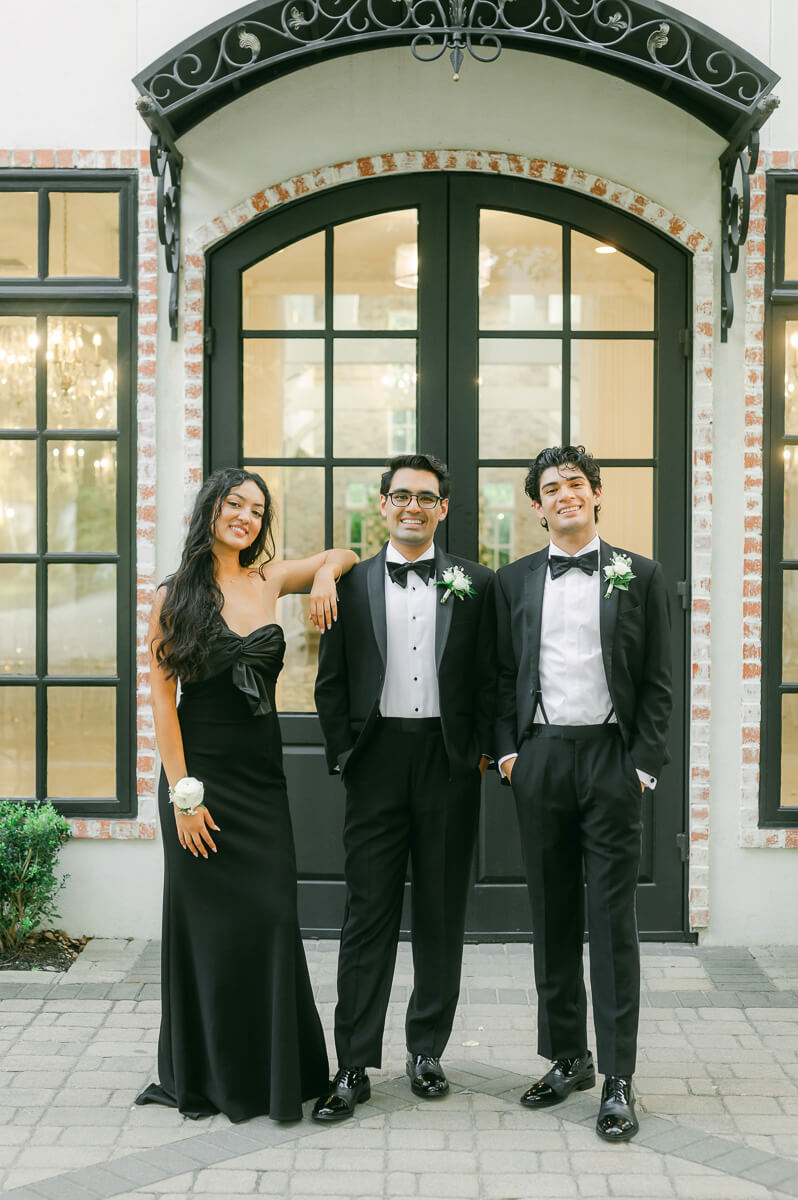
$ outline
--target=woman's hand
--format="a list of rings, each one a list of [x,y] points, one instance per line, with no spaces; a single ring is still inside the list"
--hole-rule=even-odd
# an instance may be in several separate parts
[[[208,858],[207,847],[216,853],[217,849],[209,830],[219,831],[219,827],[215,824],[209,810],[203,805],[190,815],[186,814],[175,808],[175,818],[178,837],[180,843],[183,848],[188,850],[196,857]]]
[[[333,621],[337,620],[337,607],[336,567],[325,563],[319,567],[314,576],[310,596],[310,620],[322,634],[331,628]],[[337,570],[340,575],[340,567]]]

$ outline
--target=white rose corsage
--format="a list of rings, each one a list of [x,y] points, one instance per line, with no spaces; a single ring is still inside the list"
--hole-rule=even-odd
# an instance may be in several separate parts
[[[452,595],[462,600],[477,593],[471,586],[472,580],[458,565],[444,569],[441,580],[435,580],[435,585],[446,589],[441,599],[441,605]]]
[[[179,780],[174,786],[169,788],[170,803],[175,807],[176,811],[184,815],[192,815],[200,808],[204,806],[204,784],[196,778],[186,776]]]
[[[628,591],[630,582],[636,578],[631,569],[631,557],[615,552],[609,564],[604,567],[604,575],[608,585],[604,595],[608,599],[614,589]]]

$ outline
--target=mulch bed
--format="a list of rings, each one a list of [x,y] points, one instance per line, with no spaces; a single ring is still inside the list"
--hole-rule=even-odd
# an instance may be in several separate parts
[[[62,930],[35,932],[17,949],[9,953],[0,952],[0,970],[66,972],[91,939],[85,936],[77,939],[71,938]]]

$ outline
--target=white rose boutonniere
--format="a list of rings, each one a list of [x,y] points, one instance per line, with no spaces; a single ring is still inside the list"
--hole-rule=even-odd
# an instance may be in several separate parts
[[[452,595],[461,600],[476,594],[472,586],[472,579],[458,566],[454,566],[445,569],[441,579],[435,581],[435,586],[442,587],[446,589],[441,599],[441,605]]]
[[[193,777],[185,777],[169,788],[170,802],[179,813],[186,815],[192,815],[198,808],[203,807],[204,799],[204,784],[199,780]]]
[[[614,589],[628,591],[630,582],[636,578],[631,569],[631,557],[615,552],[609,564],[604,567],[604,575],[608,585],[605,594],[605,598],[609,598]]]

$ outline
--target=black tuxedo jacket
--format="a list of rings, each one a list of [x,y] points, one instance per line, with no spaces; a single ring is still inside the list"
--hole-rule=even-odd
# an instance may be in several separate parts
[[[349,762],[366,743],[376,723],[385,676],[387,649],[385,547],[374,557],[358,564],[339,581],[338,621],[321,637],[315,699],[325,741],[329,773],[345,772]],[[435,651],[443,736],[452,777],[475,770],[482,753],[492,754],[495,692],[495,612],[493,604],[494,573],[484,566],[447,554],[435,547],[436,579],[449,566],[459,565],[471,579],[476,595],[460,599],[450,595],[444,603],[436,603]],[[435,588],[442,597],[445,589]]]
[[[600,541],[600,634],[605,675],[620,731],[635,767],[657,778],[668,757],[666,738],[672,703],[669,607],[662,570],[659,563],[626,550],[620,550]],[[496,594],[498,645],[497,723],[495,745],[497,758],[517,753],[522,739],[531,727],[540,695],[539,664],[542,607],[549,552],[548,547],[498,570]],[[630,556],[634,576],[627,591],[614,590],[607,599],[603,570],[615,552]]]

